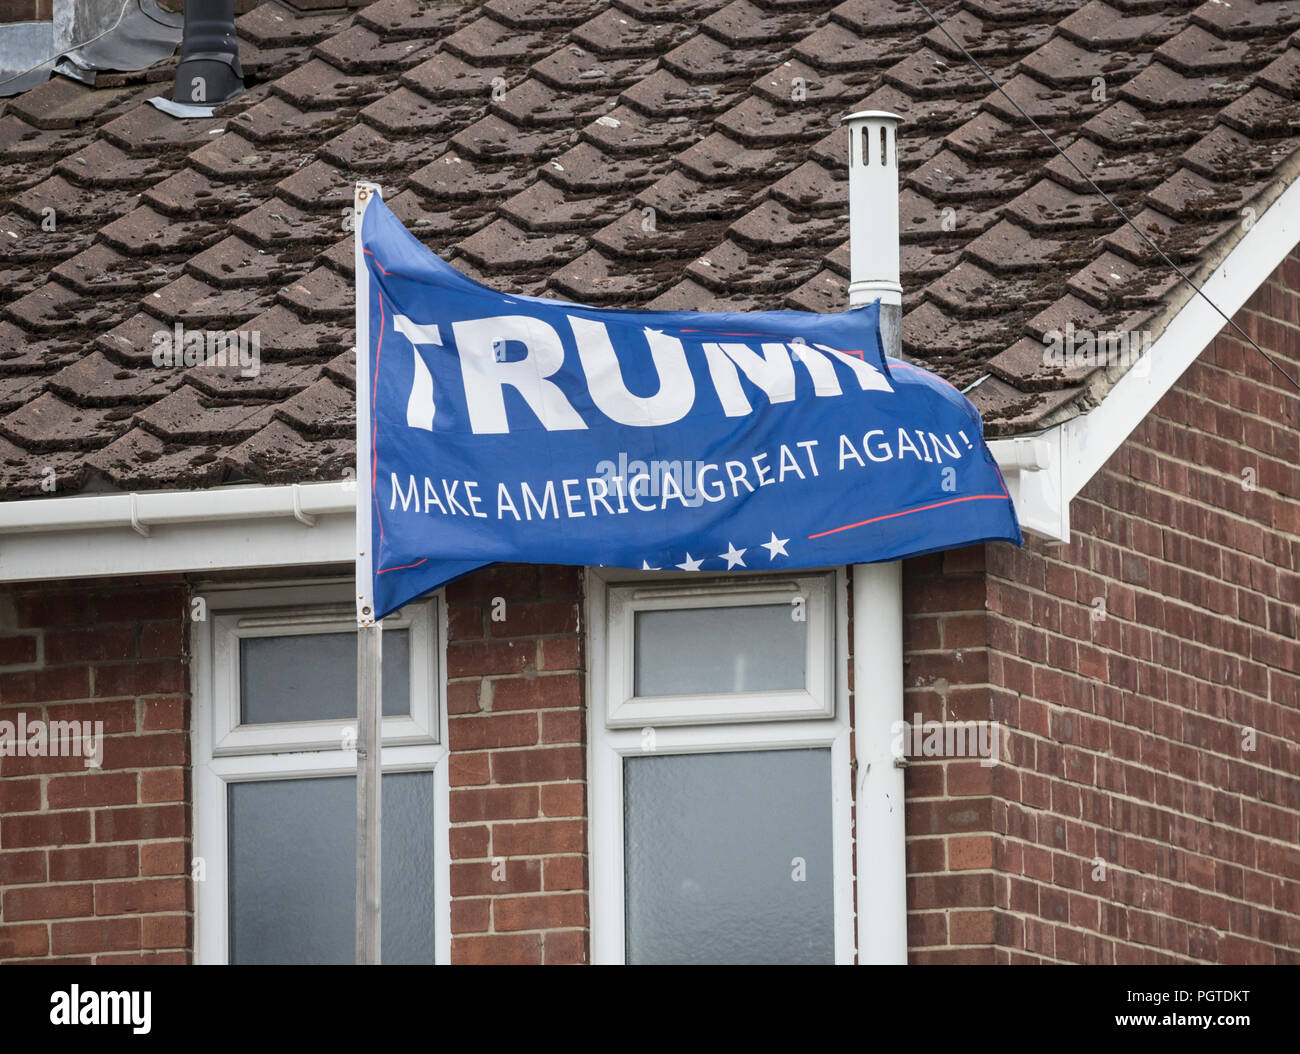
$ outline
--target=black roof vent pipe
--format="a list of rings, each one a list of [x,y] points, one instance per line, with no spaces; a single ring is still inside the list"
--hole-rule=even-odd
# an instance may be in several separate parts
[[[158,108],[176,117],[210,117],[215,107],[240,94],[244,89],[243,73],[239,62],[234,23],[235,0],[184,0],[184,24],[180,58],[171,100],[155,97],[149,101]]]

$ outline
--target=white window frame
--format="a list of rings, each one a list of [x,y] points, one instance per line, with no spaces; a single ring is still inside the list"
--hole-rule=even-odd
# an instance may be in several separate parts
[[[818,717],[782,715],[777,708],[765,713],[753,709],[742,693],[731,716],[711,716],[709,725],[654,721],[654,755],[811,748],[830,749],[834,935],[836,964],[854,962],[853,789],[847,667],[847,577],[843,568],[800,574],[799,582],[819,578],[827,598],[826,615],[834,621],[823,634],[828,650],[827,669],[834,670],[826,693],[831,712]],[[623,802],[623,758],[645,754],[642,727],[611,718],[612,712],[624,717],[627,712],[599,703],[588,707],[592,900],[591,942],[593,963],[620,964],[626,961]],[[588,568],[586,596],[590,633],[588,698],[599,701],[615,675],[620,686],[626,679],[611,666],[631,666],[611,650],[628,647],[626,633],[610,627],[610,596],[630,585],[663,597],[665,607],[686,606],[672,602],[673,595],[695,606],[726,606],[727,600],[750,603],[774,582],[791,584],[791,576],[735,575],[712,581],[655,574]],[[815,637],[809,608],[809,640]],[[827,653],[819,641],[817,655]]]
[[[356,632],[354,605],[346,602],[340,605],[234,608],[211,615],[213,646],[213,752],[215,756],[263,752],[280,752],[330,748],[341,740],[341,721],[334,719],[300,722],[242,724],[240,720],[239,679],[240,643],[249,638]],[[382,717],[383,743],[393,745],[439,742],[436,696],[436,636],[432,604],[414,604],[384,619],[385,630],[407,630],[410,643],[409,682],[412,705],[410,714]]]
[[[806,626],[805,685],[798,690],[735,692],[681,696],[637,697],[634,688],[634,663],[608,662],[605,692],[607,725],[611,728],[832,717],[834,710],[834,615],[830,600],[830,579],[825,575],[806,576],[666,584],[661,582],[611,584],[606,588],[607,622],[591,625],[608,625],[609,646],[631,656],[634,645],[636,615],[641,611],[674,610],[773,604],[790,606],[792,616],[800,609]]]
[[[332,720],[238,727],[230,719],[238,714],[238,670],[230,666],[232,647],[237,664],[239,637],[249,630],[268,636],[280,625],[286,635],[321,632],[336,622],[354,630],[355,617],[338,620],[337,611],[351,612],[351,581],[323,582],[201,587],[195,591],[206,602],[206,619],[192,622],[191,676],[194,705],[192,719],[194,867],[202,862],[202,880],[196,880],[195,961],[201,964],[225,964],[229,955],[227,786],[236,782],[356,776],[356,750],[344,750],[344,729],[356,725]],[[382,773],[428,772],[434,783],[434,829],[435,963],[450,963],[450,916],[449,799],[445,671],[446,609],[440,594],[404,608],[384,624],[411,630],[412,698],[422,698],[409,717],[383,719]]]

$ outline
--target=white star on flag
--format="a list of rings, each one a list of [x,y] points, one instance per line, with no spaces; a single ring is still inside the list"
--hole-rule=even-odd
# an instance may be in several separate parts
[[[769,543],[762,543],[762,547],[769,550],[769,560],[773,560],[777,554],[789,556],[785,547],[790,539],[779,539],[776,534],[772,531]]]
[[[686,555],[686,560],[683,564],[674,565],[678,568],[685,571],[698,571],[702,563],[702,559],[693,559],[688,551]]]
[[[643,559],[642,570],[658,570],[661,568],[655,567],[651,567],[648,563],[648,561]]]
[[[743,567],[747,566],[743,560],[743,556],[747,549],[743,548],[737,550],[729,540],[728,545],[728,551],[723,554],[719,554],[719,558],[727,559],[727,568],[730,569],[737,565]]]

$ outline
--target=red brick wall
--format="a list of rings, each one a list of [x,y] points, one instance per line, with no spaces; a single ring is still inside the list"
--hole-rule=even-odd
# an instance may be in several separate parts
[[[505,565],[475,574],[448,587],[448,645],[450,829],[453,962],[580,963],[588,959],[586,761],[581,637],[579,633],[582,573],[577,567]]]
[[[106,737],[102,770],[86,769],[83,757],[0,758],[0,960],[53,957],[79,962],[188,961],[192,947],[192,895],[187,863],[190,859],[189,707],[184,585],[104,582],[0,591],[0,720],[103,720]],[[578,630],[582,576],[578,568],[509,566],[488,570],[455,583],[447,590],[450,825],[453,957],[456,962],[581,963],[588,959],[587,865],[582,647]]]
[[[915,962],[1300,962],[1300,656],[1296,608],[1300,587],[1300,398],[1256,353],[1222,333],[1072,503],[1073,542],[1067,546],[1031,540],[1022,551],[1000,544],[908,562],[905,573],[907,621],[907,711],[931,719],[995,718],[1011,729],[1010,761],[987,770],[967,761],[925,761],[908,768],[909,921]],[[1243,309],[1236,321],[1295,375],[1300,369],[1300,256],[1293,255]],[[1255,730],[1256,750],[1243,749],[1247,729]],[[1246,469],[1254,469],[1254,490],[1242,485]]]
[[[994,854],[996,841],[992,822],[995,779],[1004,779],[1010,765],[986,767],[973,760],[910,759],[905,773],[910,960],[919,963],[993,963]],[[904,562],[904,718],[910,723],[940,721],[998,720],[1015,727],[1014,714],[1007,711],[1004,696],[991,691],[989,683],[988,621],[983,547],[976,547],[918,558]]]
[[[0,591],[0,720],[55,721],[103,721],[104,742],[101,768],[86,767],[84,757],[0,757],[0,961],[45,958],[74,963],[187,962],[192,941],[192,893],[189,880],[189,712],[184,634],[185,588],[178,584],[119,582],[29,586]]]

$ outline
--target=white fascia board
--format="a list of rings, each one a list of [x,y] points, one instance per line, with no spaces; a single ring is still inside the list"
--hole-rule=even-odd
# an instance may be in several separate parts
[[[1192,294],[1150,347],[1112,387],[1095,409],[1037,433],[1022,437],[990,440],[989,445],[1001,469],[1024,529],[1063,542],[1070,541],[1069,504],[1227,324],[1201,296]],[[1202,286],[1206,296],[1232,318],[1300,242],[1300,178],[1289,185],[1242,238]]]
[[[1202,296],[1193,294],[1134,366],[1118,380],[1095,409],[1059,425],[1063,493],[1067,501],[1077,495],[1227,324]],[[1221,264],[1201,286],[1205,293],[1231,319],[1300,242],[1300,178],[1287,187],[1253,226],[1247,231]]]
[[[27,500],[0,504],[0,581],[24,581],[339,563],[352,563],[356,488],[353,481],[281,486],[255,485],[182,492],[151,492]]]

